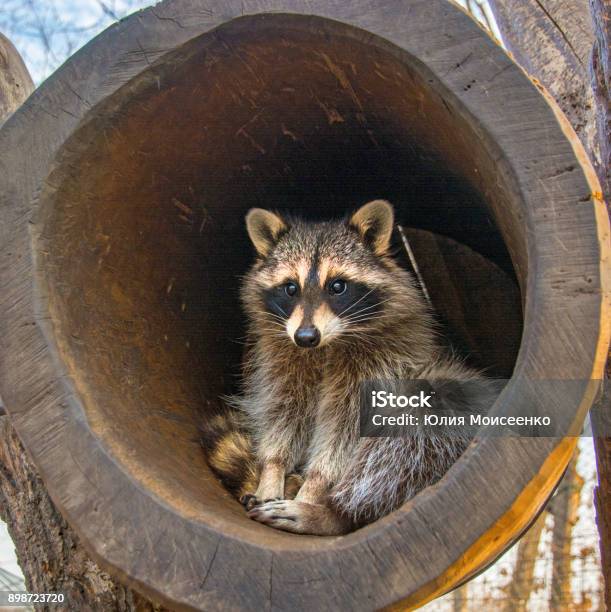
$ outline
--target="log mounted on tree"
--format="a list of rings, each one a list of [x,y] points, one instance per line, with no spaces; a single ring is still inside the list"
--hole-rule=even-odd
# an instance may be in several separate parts
[[[379,1],[281,0],[232,1],[167,0],[108,29],[61,67],[0,130],[0,284],[0,349],[0,389],[15,426],[55,503],[96,560],[122,582],[172,608],[376,609],[386,606],[416,606],[446,591],[489,564],[519,536],[546,501],[571,457],[576,438],[478,438],[445,477],[390,516],[347,536],[332,538],[294,536],[253,523],[210,473],[198,444],[198,424],[221,408],[219,395],[230,390],[240,357],[241,316],[236,298],[238,279],[251,260],[243,224],[244,213],[253,205],[300,211],[310,217],[335,216],[377,196],[393,201],[401,224],[450,238],[514,280],[523,304],[521,341],[511,379],[491,412],[509,417],[528,402],[545,414],[563,415],[573,432],[579,429],[596,393],[608,344],[608,224],[596,177],[575,134],[554,104],[464,12],[442,0]],[[458,254],[448,264],[456,305],[471,272]],[[572,393],[541,393],[538,379],[577,380]],[[454,329],[477,340],[479,321],[463,318]],[[494,329],[501,342],[517,329]],[[450,247],[440,239],[438,257]]]

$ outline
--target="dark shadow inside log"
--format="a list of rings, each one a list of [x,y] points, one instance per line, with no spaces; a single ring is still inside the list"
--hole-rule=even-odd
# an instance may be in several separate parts
[[[252,206],[292,211],[313,219],[341,216],[372,198],[386,198],[394,204],[401,225],[431,232],[413,234],[415,248],[432,286],[446,329],[478,364],[498,375],[510,376],[522,333],[518,283],[524,285],[525,253],[521,231],[506,203],[512,196],[497,165],[494,150],[483,132],[423,66],[379,41],[371,45],[339,24],[280,16],[238,20],[176,51],[169,60],[139,76],[94,111],[68,141],[41,197],[46,216],[39,246],[40,263],[59,350],[85,406],[87,419],[110,453],[137,481],[184,514],[247,523],[244,513],[209,473],[197,440],[197,421],[219,409],[219,396],[236,388],[244,326],[238,299],[240,278],[254,257],[244,229],[244,214]],[[293,538],[250,523],[247,529],[267,531],[269,538]],[[493,316],[495,302],[507,305],[505,312]],[[498,280],[498,293],[488,292],[491,277]],[[480,297],[465,302],[471,290]]]

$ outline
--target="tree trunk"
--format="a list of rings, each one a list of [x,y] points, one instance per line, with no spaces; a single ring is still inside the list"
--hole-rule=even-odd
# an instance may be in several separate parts
[[[591,69],[597,121],[602,172],[600,177],[608,206],[611,206],[611,29],[611,4],[606,0],[590,0],[595,36],[595,41],[592,54]],[[611,437],[599,435],[594,438],[599,484],[595,491],[595,505],[597,513],[597,524],[601,538],[600,543],[601,557],[605,579],[605,600],[607,609],[611,610]],[[608,434],[611,419],[608,413],[610,403],[607,391],[606,401],[601,402],[601,409],[593,414],[592,425],[595,433]],[[607,379],[611,374],[611,360],[607,365]]]
[[[468,612],[469,608],[468,595],[468,582],[460,587],[454,590],[452,594],[452,608],[453,612]]]
[[[525,612],[528,608],[528,602],[534,587],[534,572],[538,551],[539,543],[548,513],[544,510],[521,540],[519,544],[513,577],[507,589],[507,596],[505,608],[506,612]]]
[[[46,492],[44,485],[27,457],[7,415],[0,418],[0,516],[7,524],[16,547],[17,557],[24,574],[28,591],[42,593],[64,593],[66,610],[98,610],[139,611],[159,609],[133,591],[112,580],[88,555],[80,544],[76,535],[58,512]]]
[[[597,437],[594,440],[597,470],[599,482],[594,492],[594,502],[597,517],[596,521],[600,536],[600,548],[601,560],[605,582],[604,596],[607,610],[611,610],[611,437]],[[594,430],[609,432],[609,415],[604,416],[606,424],[603,430],[602,415],[596,415],[592,420]],[[610,398],[607,393],[606,401],[601,403],[601,410],[605,408],[608,410]],[[610,374],[608,361],[607,372],[607,379]]]
[[[0,516],[7,524],[15,545],[18,560],[23,572],[28,591],[42,593],[64,593],[65,602],[61,609],[74,610],[132,611],[161,610],[137,593],[116,582],[95,563],[80,544],[77,536],[61,516],[46,492],[44,485],[27,456],[4,410],[0,399],[0,493]],[[18,53],[8,39],[0,33],[0,127],[33,91],[34,86],[29,74]]]
[[[552,553],[553,557],[552,566],[551,609],[555,610],[564,609],[570,609],[573,603],[571,583],[572,579],[571,560],[572,529],[576,521],[581,491],[584,483],[583,479],[577,472],[577,463],[579,452],[577,451],[571,462],[559,487],[551,503],[551,511],[554,517],[554,525],[552,539]]]
[[[596,124],[592,89],[587,71],[594,35],[587,0],[489,0],[491,8],[506,46],[519,64],[544,85],[565,113],[585,147],[598,172],[601,168],[597,149]]]
[[[567,116],[581,140],[598,174],[607,204],[611,204],[611,73],[611,2],[605,0],[586,0],[488,0],[505,43],[518,62],[547,88]],[[595,503],[599,530],[602,567],[605,580],[605,600],[607,609],[611,609],[611,438],[607,437],[609,417],[596,410],[591,413],[599,481],[595,494]],[[603,426],[603,417],[608,426]]]
[[[606,0],[590,0],[595,38],[591,61],[591,69],[598,133],[599,156],[601,161],[601,180],[608,205],[611,205],[611,134],[611,12],[611,4]]]

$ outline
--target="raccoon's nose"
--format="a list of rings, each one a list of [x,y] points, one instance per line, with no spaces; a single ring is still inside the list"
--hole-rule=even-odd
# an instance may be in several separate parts
[[[320,333],[318,329],[313,326],[308,327],[301,327],[297,329],[294,336],[296,344],[301,347],[308,348],[312,348],[317,346],[320,342]]]

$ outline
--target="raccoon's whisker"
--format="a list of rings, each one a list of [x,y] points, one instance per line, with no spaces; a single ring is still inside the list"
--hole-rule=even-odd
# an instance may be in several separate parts
[[[349,320],[353,317],[359,315],[359,314],[367,311],[377,307],[378,306],[387,302],[391,300],[388,298],[377,303],[360,309],[351,314],[343,320]],[[339,314],[338,317],[340,316]]]
[[[264,322],[266,323],[264,324],[271,326],[276,326],[280,328],[285,329],[285,321],[268,320]],[[259,329],[261,328],[256,328]]]
[[[276,304],[277,307],[282,313],[288,320],[289,316],[280,305]]]
[[[285,326],[286,321],[282,320],[277,320],[273,319],[265,322],[268,324],[273,325],[277,325],[283,327]]]
[[[383,313],[378,311],[375,311],[371,313],[367,313],[352,317],[343,321],[346,323],[351,324],[358,321],[367,320],[371,318],[388,318],[393,315]]]
[[[353,337],[348,340],[342,342],[343,347],[351,351],[356,349],[357,342],[361,350],[364,347],[373,350],[377,349],[375,345],[370,339],[366,338],[357,337]]]
[[[280,316],[273,313],[267,311],[257,310],[255,312],[263,317],[268,317],[275,321],[282,322],[280,323],[285,324],[287,319],[285,319]]]
[[[284,335],[285,331],[285,327],[277,327],[273,328],[260,328],[259,331],[263,331],[273,333],[275,333],[279,335]]]
[[[257,308],[253,311],[259,314],[263,315],[279,317],[279,315],[269,310],[264,310],[260,308]]]
[[[382,310],[376,310],[369,312],[357,313],[341,320],[344,322],[349,322],[356,319],[363,317],[376,316],[394,316],[394,313],[389,313]]]
[[[372,321],[374,321],[377,319],[363,319],[365,320],[358,321],[353,324],[353,328],[351,329],[358,330],[365,330],[371,331],[371,328],[366,327],[363,325]]]
[[[333,340],[335,344],[336,343],[344,345],[348,347],[353,347],[353,343],[346,339],[342,338],[336,338]]]
[[[388,298],[386,299],[381,300],[378,302],[364,307],[359,309],[353,313],[352,313],[348,316],[352,316],[355,314],[369,310],[390,301],[393,298]]]
[[[364,330],[368,328],[362,327],[363,324],[368,322],[382,319],[389,318],[385,316],[378,317],[369,317],[358,320],[352,323],[352,327],[345,331],[344,335],[361,330]]]
[[[286,325],[286,319],[283,319],[279,317],[274,317],[276,318],[272,318],[269,322],[271,323],[275,323],[283,326]]]
[[[265,332],[268,337],[283,338],[287,338],[286,334],[279,332],[275,330],[261,330]]]
[[[357,321],[369,318],[377,315],[377,312],[373,312],[371,313],[367,313],[353,317],[349,319],[345,319],[343,322],[346,324],[351,324]]]
[[[345,313],[355,306],[359,303],[374,291],[374,289],[372,289],[366,293],[360,298],[354,302],[336,316],[340,317]]]
[[[362,333],[357,333],[351,334],[353,333],[349,334],[345,334],[351,336],[351,338],[355,339],[364,344],[369,345],[373,348],[375,344],[371,336],[367,335],[363,335]]]
[[[263,316],[267,316],[283,321],[287,320],[281,316],[269,311],[257,310],[256,309],[256,313],[261,315]]]

